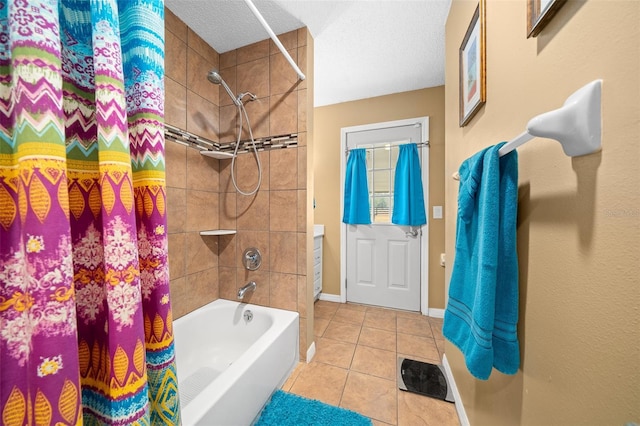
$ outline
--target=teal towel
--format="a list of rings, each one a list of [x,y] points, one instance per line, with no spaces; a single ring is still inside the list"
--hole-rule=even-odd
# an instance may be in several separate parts
[[[344,203],[343,222],[347,224],[371,224],[369,196],[367,177],[366,152],[364,148],[350,149],[346,168],[344,198]]]
[[[329,405],[316,400],[312,400],[279,390],[277,390],[273,395],[270,401],[266,406],[254,426],[368,426],[373,424],[370,419],[353,411],[338,407]]]
[[[443,335],[463,352],[468,370],[476,377],[485,380],[489,378],[493,367],[506,374],[515,374],[519,368],[520,356],[517,336],[518,306],[518,263],[516,247],[517,192],[518,176],[517,151],[513,151],[500,158],[498,152],[504,142],[485,149],[463,162],[459,170],[460,182],[458,201],[458,217],[456,229],[456,252],[449,289],[449,298],[444,318]]]
[[[394,199],[392,219],[392,223],[400,225],[420,226],[426,224],[426,218],[421,169],[417,146],[415,143],[399,145],[399,154],[396,166],[394,188]]]

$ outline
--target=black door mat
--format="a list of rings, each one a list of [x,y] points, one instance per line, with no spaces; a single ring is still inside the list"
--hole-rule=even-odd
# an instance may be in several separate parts
[[[398,383],[399,389],[442,400],[449,402],[454,402],[453,395],[447,381],[444,369],[441,365],[431,364],[400,357],[398,359]]]

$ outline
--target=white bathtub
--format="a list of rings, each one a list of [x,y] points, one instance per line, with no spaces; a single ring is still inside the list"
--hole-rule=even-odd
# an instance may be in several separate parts
[[[299,361],[299,328],[298,313],[294,312],[219,299],[174,321],[174,331],[182,423],[186,426],[197,424],[235,426],[249,425],[254,421],[273,392],[282,385]],[[249,322],[243,316],[248,309],[254,316]]]

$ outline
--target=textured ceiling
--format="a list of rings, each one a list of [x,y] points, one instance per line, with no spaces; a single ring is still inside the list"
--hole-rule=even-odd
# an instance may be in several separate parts
[[[315,106],[320,106],[442,85],[444,84],[444,40],[445,24],[451,0],[252,0],[276,35],[306,26],[314,38],[315,56],[314,82]],[[243,0],[165,0],[166,6],[186,23],[218,52],[223,53],[265,39],[269,37]]]

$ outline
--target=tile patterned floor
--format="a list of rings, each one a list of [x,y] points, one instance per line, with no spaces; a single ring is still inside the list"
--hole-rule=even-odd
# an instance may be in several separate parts
[[[426,317],[419,314],[354,304],[342,304],[318,300],[315,304],[315,320],[316,354],[311,363],[300,363],[283,386],[283,390],[355,411],[371,418],[375,426],[391,425],[406,426],[436,425],[440,426],[459,425],[454,404],[399,390],[396,381],[397,358],[401,356],[430,363],[440,363],[444,352],[444,339],[441,332],[442,320]]]

